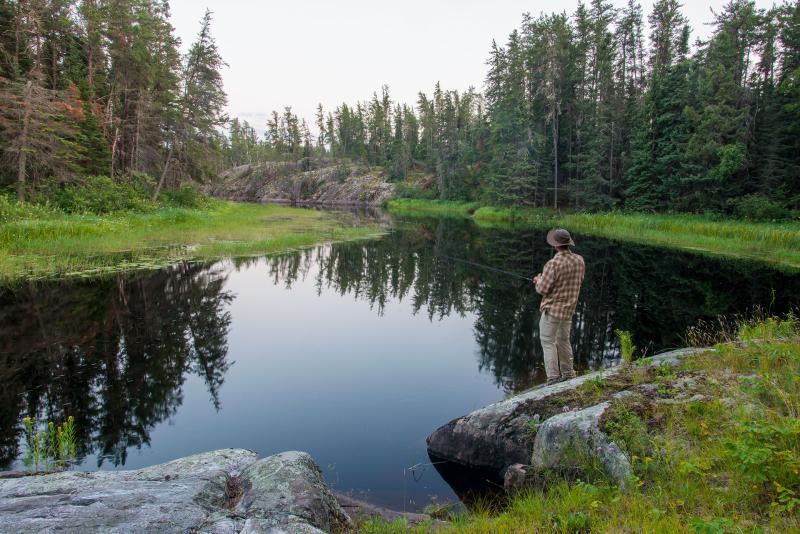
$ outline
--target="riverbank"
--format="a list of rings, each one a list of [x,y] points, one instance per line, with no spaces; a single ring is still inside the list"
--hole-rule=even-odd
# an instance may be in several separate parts
[[[592,235],[611,239],[686,250],[699,253],[758,261],[789,270],[800,270],[800,222],[766,223],[731,220],[718,220],[700,216],[677,214],[644,214],[613,212],[609,213],[561,214],[546,209],[523,209],[483,207],[475,203],[466,203],[399,199],[388,202],[388,209],[392,214],[408,216],[444,216],[471,217],[478,225],[510,225],[540,227],[563,226],[578,234]]]
[[[130,269],[153,268],[184,260],[203,260],[229,256],[242,256],[272,253],[309,246],[317,243],[368,238],[383,232],[378,225],[360,225],[348,215],[273,205],[245,204],[223,201],[208,200],[201,208],[162,207],[146,212],[118,212],[105,215],[85,215],[69,214],[32,207],[31,214],[6,221],[0,227],[0,282],[63,276],[87,277]]]
[[[771,319],[743,324],[732,334],[711,333],[720,340],[713,351],[696,353],[675,363],[657,365],[645,374],[645,366],[634,366],[628,373],[633,380],[624,391],[614,392],[622,382],[618,376],[587,379],[571,390],[555,392],[546,399],[555,406],[560,399],[570,401],[556,416],[529,424],[531,434],[535,436],[531,469],[517,483],[506,506],[495,508],[490,504],[469,514],[454,516],[450,524],[436,532],[455,534],[542,532],[796,532],[800,527],[800,394],[800,322],[792,315],[783,320]],[[554,467],[537,471],[539,437],[566,440],[573,431],[576,437],[588,429],[594,446],[585,457],[579,449],[561,448],[550,442],[545,453],[563,452]],[[401,518],[391,523],[371,520],[358,531],[372,533],[429,532],[423,528],[408,526]],[[609,471],[601,456],[613,449],[628,461],[632,474],[623,485]],[[607,398],[593,428],[585,426],[590,409],[575,411],[575,403],[591,404]],[[486,417],[492,406],[462,418],[459,428]],[[597,436],[613,441],[614,447],[600,447]],[[579,436],[569,443],[581,443]]]

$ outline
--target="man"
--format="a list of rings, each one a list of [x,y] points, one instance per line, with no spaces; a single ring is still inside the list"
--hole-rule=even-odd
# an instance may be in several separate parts
[[[552,229],[547,236],[547,243],[556,249],[556,254],[533,279],[537,292],[542,294],[540,328],[540,337],[544,353],[545,368],[547,376],[547,385],[575,377],[572,348],[570,342],[571,324],[585,272],[585,265],[582,257],[572,252],[569,246],[576,246],[570,234],[566,229]]]

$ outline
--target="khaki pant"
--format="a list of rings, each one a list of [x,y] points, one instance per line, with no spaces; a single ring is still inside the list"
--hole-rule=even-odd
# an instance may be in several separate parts
[[[544,353],[544,360],[547,380],[560,379],[567,379],[575,376],[573,364],[573,351],[570,343],[571,319],[565,320],[554,318],[543,311],[540,321],[540,337]]]

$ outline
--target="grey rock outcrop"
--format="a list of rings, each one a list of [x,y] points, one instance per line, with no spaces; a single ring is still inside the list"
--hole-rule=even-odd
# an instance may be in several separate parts
[[[304,205],[379,205],[394,197],[394,188],[380,172],[358,165],[336,165],[331,162],[318,168],[307,170],[298,162],[268,162],[256,165],[243,165],[229,170],[223,173],[220,180],[204,186],[205,192],[214,196],[230,200],[253,202],[280,202]]]
[[[610,402],[603,403],[581,410],[556,415],[548,419],[538,428],[534,442],[531,458],[531,465],[534,470],[540,472],[550,470],[580,470],[586,462],[595,463],[613,480],[621,487],[627,487],[634,476],[630,461],[617,444],[610,440],[600,429],[600,420],[610,406]]]
[[[350,525],[350,520],[339,504],[335,496],[324,483],[320,469],[308,454],[297,452],[285,452],[253,463],[241,474],[241,481],[243,494],[235,509],[237,514],[247,518],[245,531],[254,532],[291,527],[290,532],[306,532],[298,529],[302,524],[312,525],[326,531]]]
[[[259,460],[254,452],[240,449],[227,449],[192,456],[140,470],[111,472],[68,472],[0,480],[0,532],[92,532],[115,533],[161,532],[256,533],[320,533],[338,526],[349,526],[349,519],[323,482],[319,469],[308,454],[294,452],[284,453]]]
[[[466,466],[493,470],[500,474],[513,464],[530,464],[537,442],[541,445],[545,438],[539,436],[544,431],[551,446],[558,446],[557,439],[579,437],[585,440],[594,440],[594,449],[602,443],[595,424],[600,416],[591,411],[592,406],[564,407],[565,411],[576,413],[562,415],[551,413],[539,423],[541,407],[550,404],[550,400],[567,395],[589,381],[609,379],[621,372],[622,367],[613,367],[605,370],[586,374],[571,380],[547,386],[539,386],[500,402],[485,407],[451,421],[433,432],[427,439],[428,450],[434,455]],[[663,365],[676,366],[684,357],[709,350],[690,348],[668,352],[641,361],[636,364],[651,367]],[[547,459],[540,457],[542,465],[555,466],[557,455]],[[612,469],[620,474],[619,480],[625,478],[624,467],[617,466]],[[608,448],[604,444],[597,452]],[[575,407],[587,413],[576,412]]]

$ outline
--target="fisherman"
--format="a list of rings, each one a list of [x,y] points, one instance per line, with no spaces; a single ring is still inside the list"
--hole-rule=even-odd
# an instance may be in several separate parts
[[[547,243],[556,250],[555,256],[546,263],[541,273],[533,278],[536,290],[542,297],[540,308],[541,315],[540,324],[540,337],[544,353],[544,361],[548,385],[575,377],[573,362],[573,353],[570,341],[571,326],[585,272],[584,258],[569,249],[576,244],[567,230],[556,227],[547,234]]]

